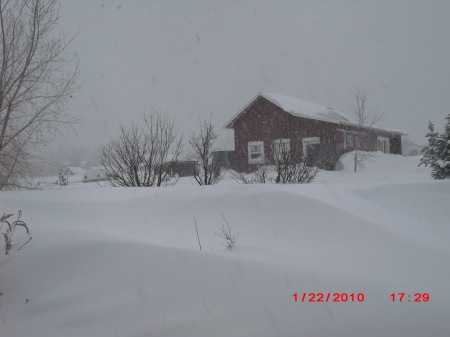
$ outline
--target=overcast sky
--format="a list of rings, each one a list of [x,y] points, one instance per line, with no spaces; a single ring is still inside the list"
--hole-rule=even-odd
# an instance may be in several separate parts
[[[198,118],[208,118],[212,113],[213,122],[220,128],[260,91],[283,94],[334,108],[350,116],[350,89],[355,84],[370,90],[372,107],[385,111],[387,117],[381,126],[406,130],[413,141],[424,144],[428,119],[440,124],[450,111],[450,1],[399,1],[343,0],[303,1],[265,0],[131,1],[61,0],[60,27],[70,35],[78,33],[70,51],[80,62],[80,83],[82,87],[67,108],[82,117],[82,123],[55,143],[69,147],[97,147],[116,135],[120,123],[139,122],[140,114],[157,109],[173,115],[186,136],[198,126]]]

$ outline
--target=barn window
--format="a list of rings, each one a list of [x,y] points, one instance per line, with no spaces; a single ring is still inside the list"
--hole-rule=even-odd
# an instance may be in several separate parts
[[[264,163],[264,144],[261,140],[256,142],[249,142],[248,145],[248,163],[251,164],[260,164]]]
[[[378,137],[377,144],[378,142],[378,151],[380,151],[384,153],[390,153],[389,139],[385,137]]]
[[[303,146],[303,156],[306,158],[308,154],[307,151],[308,150],[307,146],[309,145],[320,144],[320,138],[318,137],[311,137],[307,138],[303,138],[302,140]]]
[[[347,135],[346,138],[346,147],[349,148],[353,148],[354,144],[353,143],[353,135]]]
[[[285,155],[289,155],[290,153],[290,139],[278,139],[273,142],[273,148],[274,160],[278,160],[282,159]]]

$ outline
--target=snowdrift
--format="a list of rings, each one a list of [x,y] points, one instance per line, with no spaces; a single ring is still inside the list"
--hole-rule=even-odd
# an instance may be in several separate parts
[[[48,191],[10,192],[0,194],[1,207],[9,211],[21,208],[33,232],[33,240],[22,250],[0,258],[0,336],[28,336],[273,336],[450,336],[449,316],[450,308],[450,229],[448,225],[450,193],[450,181],[431,181],[427,169],[416,169],[416,159],[378,154],[374,165],[355,176],[348,168],[340,172],[322,172],[318,182],[307,185],[239,185],[229,182],[210,187],[197,187],[186,184],[169,188],[134,189],[75,186]],[[364,294],[364,301],[301,302],[302,293],[326,293]],[[222,214],[239,237],[235,248],[229,252],[215,233],[223,222]],[[414,302],[416,293],[429,293],[430,301]],[[391,293],[406,293],[404,300],[392,302]],[[200,252],[194,225],[195,215],[202,247]],[[298,303],[293,300],[293,293],[299,293]]]

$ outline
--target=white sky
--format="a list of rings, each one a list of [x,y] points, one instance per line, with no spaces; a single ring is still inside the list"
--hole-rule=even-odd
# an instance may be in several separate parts
[[[120,122],[137,121],[143,112],[160,109],[173,115],[186,137],[198,126],[198,119],[211,117],[220,128],[260,91],[279,93],[335,108],[350,116],[350,88],[356,83],[371,91],[373,108],[385,111],[387,118],[381,126],[406,130],[413,141],[424,144],[428,119],[441,125],[450,108],[450,1],[396,1],[343,1],[243,0],[155,1],[61,0],[60,25],[67,34],[78,34],[70,50],[80,61],[82,87],[67,108],[83,117],[83,124],[76,126],[76,133],[69,133],[55,143],[63,143],[65,148],[78,147],[97,147],[116,135]]]

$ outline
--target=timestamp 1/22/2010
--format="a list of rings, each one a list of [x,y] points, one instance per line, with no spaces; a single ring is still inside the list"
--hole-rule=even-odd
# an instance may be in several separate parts
[[[296,293],[292,295],[295,302],[365,302],[365,295],[362,293],[355,294],[355,293]],[[402,293],[391,293],[390,296],[392,302],[428,302],[430,299],[430,295],[427,293],[413,293],[415,294]]]
[[[300,294],[296,293],[293,294],[294,302],[299,302],[297,301],[304,302],[363,302],[365,299],[365,295],[362,293],[354,294],[356,293],[304,293]]]
[[[412,294],[402,293],[392,293],[390,295],[392,302],[427,302],[431,299],[428,293],[416,293]]]

